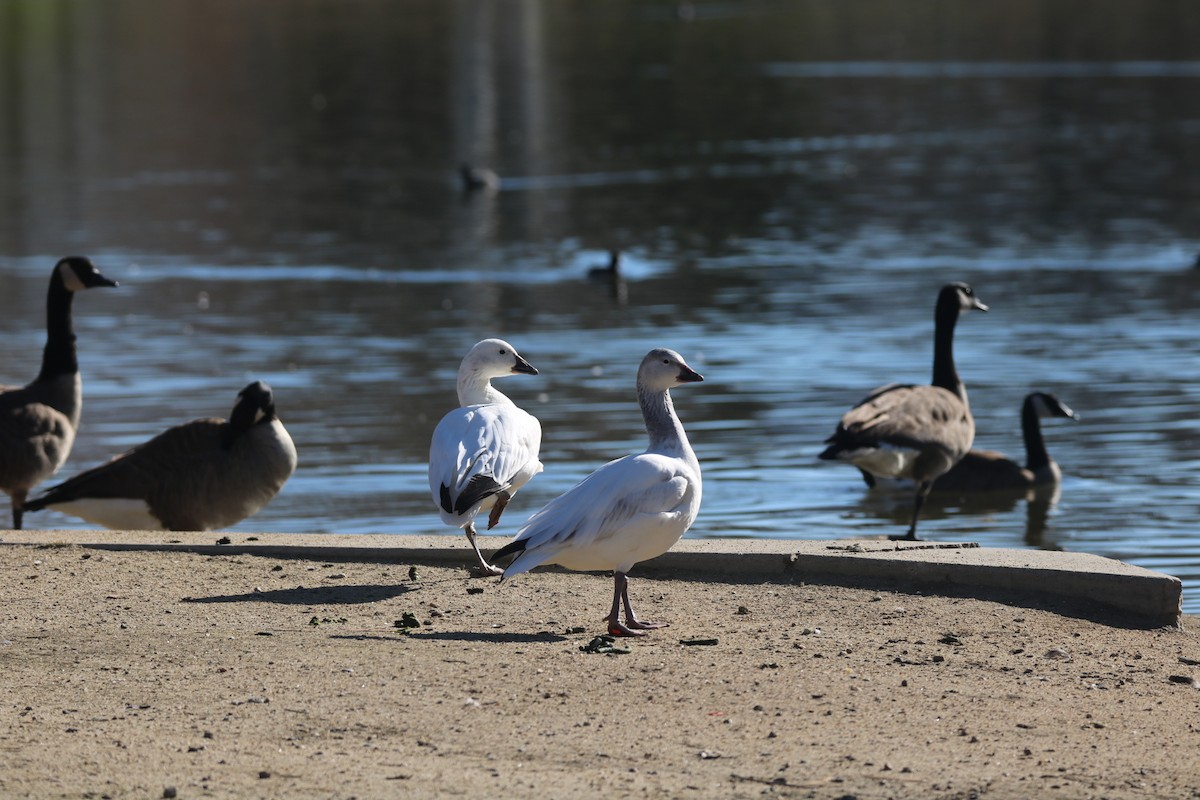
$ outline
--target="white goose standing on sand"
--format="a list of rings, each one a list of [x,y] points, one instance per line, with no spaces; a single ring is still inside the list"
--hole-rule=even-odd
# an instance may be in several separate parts
[[[538,371],[504,340],[492,338],[478,342],[465,356],[458,371],[457,390],[460,407],[447,413],[436,426],[431,440],[428,475],[432,497],[445,524],[464,529],[479,563],[477,575],[500,575],[502,571],[488,563],[481,554],[476,539],[474,520],[482,512],[489,511],[488,529],[495,526],[511,497],[544,467],[539,459],[541,429],[539,421],[491,385],[491,379],[517,374],[537,375]]]
[[[636,563],[661,555],[677,542],[695,520],[701,504],[702,484],[700,467],[680,421],[676,416],[669,390],[675,386],[704,380],[677,352],[661,348],[650,351],[642,361],[637,374],[637,394],[650,444],[644,453],[610,461],[532,516],[518,532],[515,539],[493,555],[493,560],[514,557],[503,573],[504,579],[549,562],[579,571],[614,570],[614,589],[611,609],[606,621],[611,635],[643,635],[642,630],[663,627],[667,624],[637,619],[629,601],[627,573]],[[623,605],[625,622],[619,619]]]
[[[843,415],[833,435],[825,441],[829,446],[818,457],[822,459],[848,461],[859,468],[868,485],[874,485],[874,477],[912,479],[917,486],[909,530],[901,539],[916,540],[917,522],[924,502],[937,478],[951,469],[970,449],[974,439],[975,427],[964,386],[957,372],[953,356],[953,334],[960,313],[971,309],[988,310],[967,283],[955,282],[946,285],[940,290],[935,310],[935,334],[932,381],[930,385],[891,384],[878,389]]]
[[[82,407],[82,390],[71,311],[75,293],[88,288],[117,286],[116,282],[103,276],[86,257],[61,258],[53,270],[47,294],[47,338],[40,371],[35,380],[23,387],[0,387],[0,489],[11,496],[13,528],[22,528],[23,505],[30,489],[57,471],[68,458],[80,422]]]

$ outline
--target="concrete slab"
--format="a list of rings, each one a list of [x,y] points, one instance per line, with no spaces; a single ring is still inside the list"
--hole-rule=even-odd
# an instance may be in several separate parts
[[[1181,612],[1182,583],[1178,578],[1115,560],[1082,553],[978,547],[973,543],[897,542],[878,540],[791,540],[728,538],[682,540],[669,553],[638,565],[637,574],[673,571],[701,573],[723,581],[754,582],[789,578],[819,582],[884,583],[923,590],[953,593],[1005,592],[1018,596],[1054,597],[1132,615],[1146,625],[1177,625]],[[237,534],[130,531],[0,531],[0,545],[74,545],[107,550],[176,550],[215,554],[243,554],[321,560],[393,561],[399,563],[465,564],[472,560],[465,537],[328,534]],[[485,552],[508,541],[506,537],[480,537]]]

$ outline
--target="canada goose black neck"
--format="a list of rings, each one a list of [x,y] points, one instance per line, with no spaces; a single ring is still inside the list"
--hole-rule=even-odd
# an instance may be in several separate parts
[[[239,393],[239,399],[232,412],[222,442],[223,449],[228,449],[243,434],[257,424],[268,423],[276,418],[272,390],[264,383],[259,381],[249,385]]]
[[[1026,469],[1036,474],[1052,462],[1046,449],[1041,429],[1038,411],[1035,400],[1036,395],[1031,394],[1025,398],[1022,408],[1022,429],[1026,452]]]
[[[931,385],[943,388],[955,394],[966,404],[967,398],[965,388],[957,372],[953,352],[953,338],[960,311],[959,288],[957,284],[951,284],[943,288],[940,292],[935,312],[934,353]]]
[[[78,366],[75,335],[73,329],[71,312],[74,293],[67,288],[62,277],[60,269],[55,269],[52,276],[47,297],[47,340],[44,350],[41,370],[37,378],[39,382],[63,375],[70,375],[78,372]]]

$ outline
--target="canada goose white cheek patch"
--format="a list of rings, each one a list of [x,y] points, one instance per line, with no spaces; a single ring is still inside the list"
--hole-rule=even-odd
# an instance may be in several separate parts
[[[164,530],[163,525],[150,511],[146,502],[140,499],[118,498],[88,498],[56,504],[49,508],[115,530]]]
[[[58,267],[60,276],[64,285],[69,291],[74,292],[81,291],[86,288],[73,269],[68,265],[64,263]]]

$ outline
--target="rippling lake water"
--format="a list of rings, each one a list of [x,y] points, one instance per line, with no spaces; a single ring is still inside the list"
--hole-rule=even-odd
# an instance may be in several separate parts
[[[64,476],[102,460],[181,420],[227,413],[249,379],[267,380],[300,453],[300,468],[277,499],[238,531],[446,533],[431,506],[424,477],[430,431],[454,400],[454,372],[468,347],[483,336],[507,337],[542,373],[504,380],[502,389],[543,421],[545,470],[516,497],[495,533],[510,536],[526,516],[606,460],[645,446],[632,386],[637,361],[653,345],[677,348],[707,379],[674,395],[705,472],[705,504],[689,537],[756,536],[821,539],[903,532],[911,492],[865,489],[854,469],[815,459],[842,412],[878,383],[929,381],[934,295],[946,280],[968,280],[992,310],[961,321],[955,350],[978,423],[977,446],[1022,456],[1018,407],[1029,390],[1052,390],[1081,416],[1044,424],[1047,443],[1066,476],[1055,502],[993,497],[931,499],[921,530],[926,538],[1095,552],[1183,577],[1188,611],[1200,611],[1200,541],[1194,523],[1200,499],[1200,364],[1194,355],[1200,243],[1200,7],[1155,2],[695,3],[682,15],[673,3],[393,2],[258,4],[119,0],[103,4],[6,3],[0,10],[0,342],[0,382],[21,383],[35,376],[44,338],[44,287],[57,256],[84,252],[122,287],[81,295],[74,304],[85,388],[84,424]],[[461,161],[491,166],[503,176],[499,192],[463,194],[454,181]],[[614,247],[625,254],[624,284],[616,288],[585,276]],[[74,519],[46,512],[26,519],[31,527],[76,527]]]

